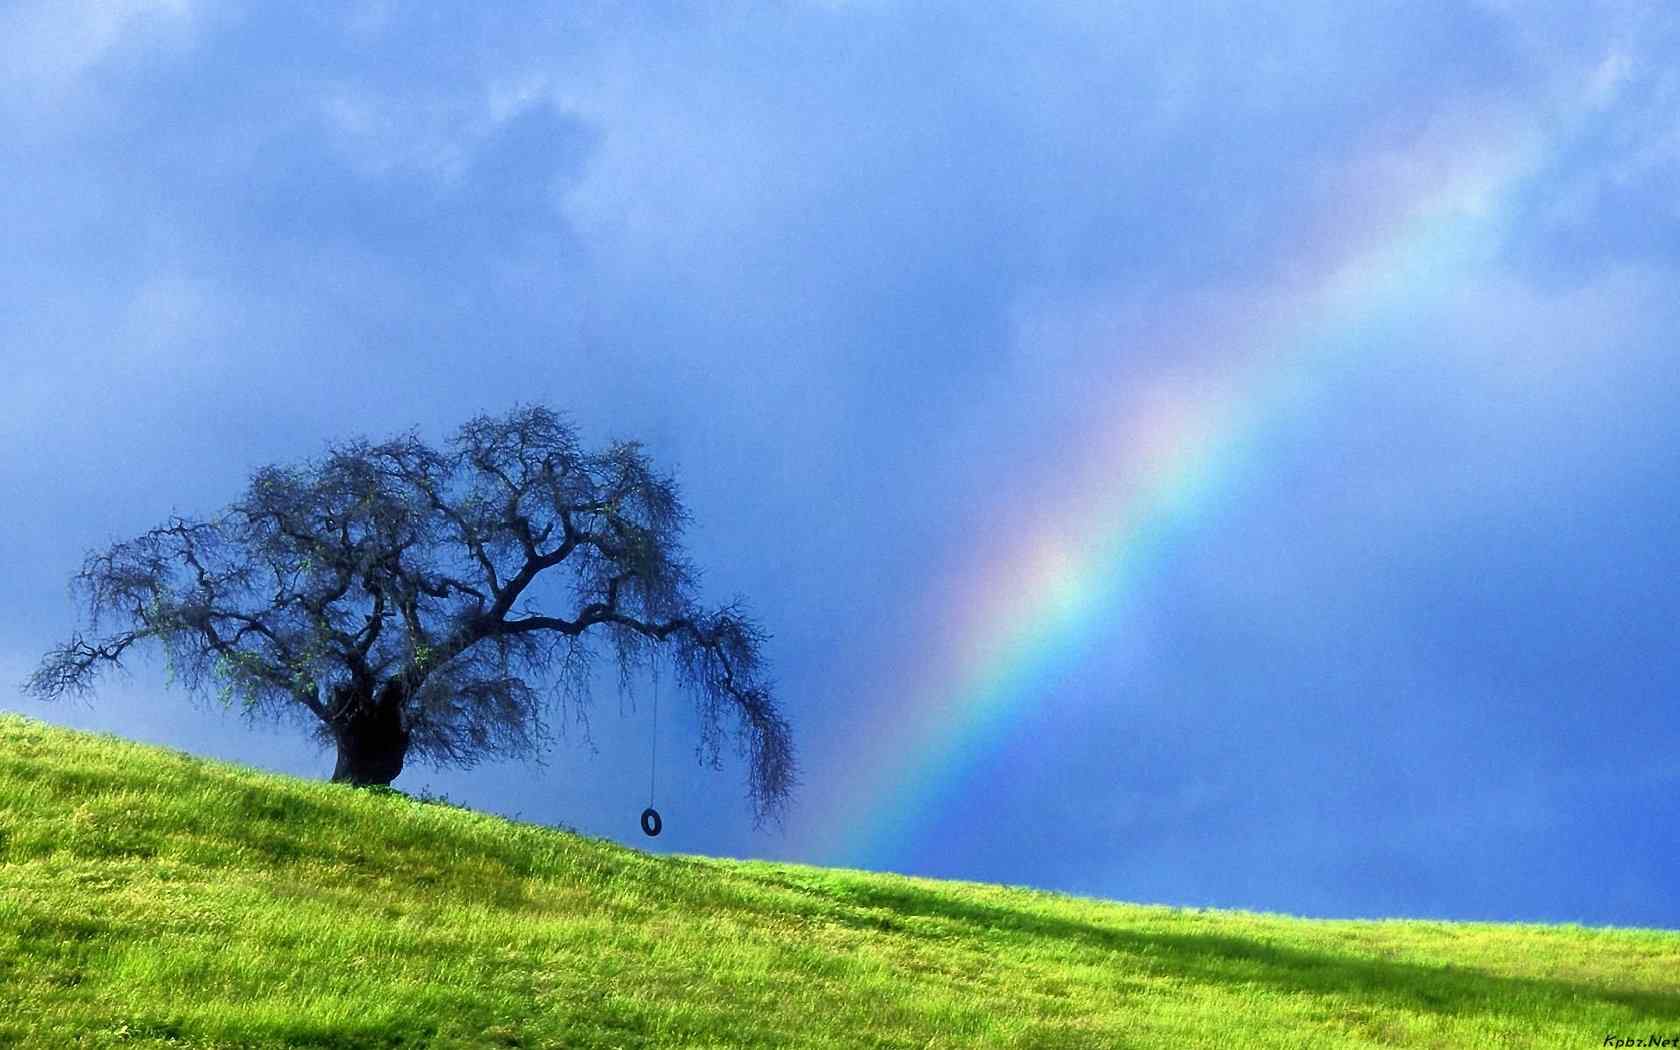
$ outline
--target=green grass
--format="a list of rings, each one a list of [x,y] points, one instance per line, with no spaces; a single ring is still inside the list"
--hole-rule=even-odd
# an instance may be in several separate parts
[[[1680,1036],[1680,933],[1523,925],[1304,920],[1272,915],[1135,906],[1001,887],[782,865],[648,855],[613,844],[405,797],[286,778],[0,715],[0,1045],[104,1047],[1180,1047],[1598,1047],[1606,1037]]]

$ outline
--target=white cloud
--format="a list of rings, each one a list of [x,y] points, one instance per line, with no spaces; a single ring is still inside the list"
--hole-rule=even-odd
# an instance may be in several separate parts
[[[0,14],[0,41],[4,41],[4,66],[10,75],[36,91],[52,93],[64,90],[76,79],[121,48],[147,46],[166,41],[180,42],[182,30],[190,29],[195,16],[191,0],[28,0]]]
[[[358,84],[343,82],[325,88],[316,101],[322,125],[341,157],[362,178],[377,178],[396,172],[420,172],[449,184],[459,178],[470,163],[473,143],[481,134],[476,125],[482,122],[464,92],[448,96],[398,98]]]
[[[334,147],[352,170],[366,179],[400,173],[420,174],[451,186],[465,175],[477,152],[503,125],[534,108],[552,104],[548,77],[539,71],[492,77],[486,82],[467,81],[458,85],[386,88],[348,80],[338,80],[319,89],[315,103],[320,123]]]
[[[744,234],[752,224],[768,219],[767,210],[788,203],[766,192],[769,175],[793,159],[777,152],[797,139],[770,124],[749,100],[728,97],[720,84],[689,83],[682,76],[626,76],[627,69],[661,69],[672,65],[671,56],[640,55],[632,62],[601,56],[557,87],[554,98],[560,110],[601,130],[601,137],[582,179],[565,195],[564,213],[579,229],[622,252],[629,265],[689,264],[686,253],[710,250],[720,238]]]
[[[1547,179],[1552,187],[1535,215],[1548,229],[1574,237],[1606,238],[1593,227],[1607,225],[1605,208],[1627,209],[1630,191],[1640,204],[1660,211],[1665,222],[1680,214],[1670,189],[1680,177],[1680,75],[1673,60],[1680,45],[1680,12],[1671,4],[1624,0],[1600,0],[1574,19],[1559,14],[1551,5],[1505,2],[1488,5],[1505,18],[1520,55],[1544,93],[1544,114],[1549,120],[1548,134],[1559,151]]]
[[[350,32],[356,36],[366,38],[376,37],[385,31],[390,25],[396,12],[396,3],[392,0],[363,0],[350,6],[347,15],[347,25]]]
[[[165,273],[147,277],[130,298],[121,321],[120,333],[111,344],[135,365],[191,369],[213,356],[229,325],[225,303],[228,296],[210,281],[186,275]]]

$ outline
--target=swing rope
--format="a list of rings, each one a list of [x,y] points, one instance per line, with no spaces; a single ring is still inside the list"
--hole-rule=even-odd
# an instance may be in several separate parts
[[[659,681],[657,671],[653,675],[653,724],[650,745],[650,769],[649,808],[653,806],[655,798],[655,780],[657,763]]]
[[[654,806],[657,762],[658,716],[659,682],[657,668],[653,672],[653,730],[650,742],[650,760],[649,805],[643,812],[641,818],[641,826],[644,833],[651,838],[660,835],[663,824],[662,819]]]

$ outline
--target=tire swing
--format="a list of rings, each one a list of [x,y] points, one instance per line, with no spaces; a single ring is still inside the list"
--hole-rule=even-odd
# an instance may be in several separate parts
[[[662,832],[662,817],[654,806],[655,782],[657,763],[658,697],[658,679],[655,675],[653,694],[653,722],[650,746],[650,780],[649,805],[641,812],[640,823],[644,834],[651,838],[656,837]]]

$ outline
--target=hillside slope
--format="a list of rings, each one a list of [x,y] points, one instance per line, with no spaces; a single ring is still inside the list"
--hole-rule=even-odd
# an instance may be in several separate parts
[[[1600,1046],[1606,1038],[1680,1037],[1680,933],[1483,924],[1333,922],[1107,903],[1015,889],[803,867],[647,855],[621,846],[431,803],[272,775],[0,715],[0,1045],[111,1047],[309,1046],[730,1047]]]

